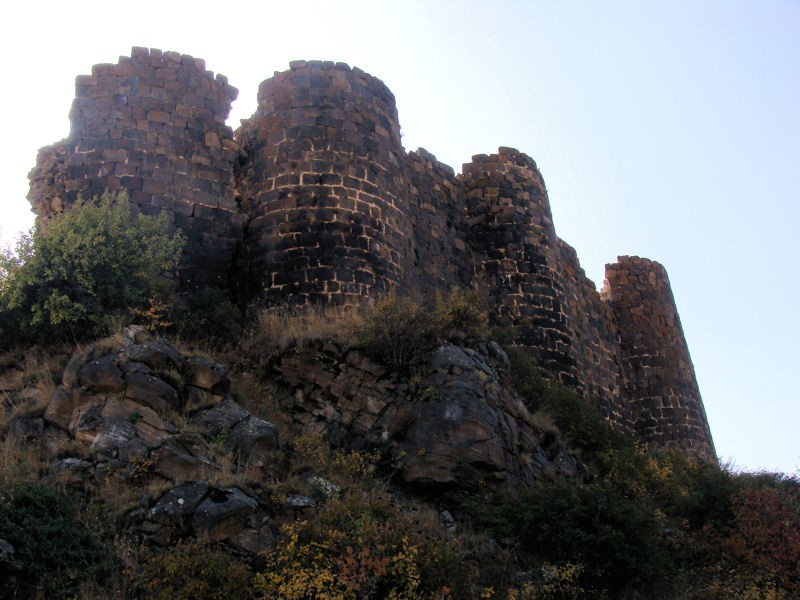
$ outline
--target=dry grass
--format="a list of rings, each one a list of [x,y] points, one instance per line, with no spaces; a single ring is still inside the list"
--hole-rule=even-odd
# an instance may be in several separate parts
[[[280,354],[292,348],[303,349],[313,342],[332,341],[346,344],[351,342],[355,333],[364,327],[366,306],[309,306],[307,307],[285,307],[264,309],[259,312],[251,329],[243,341],[244,351],[250,350],[260,355],[269,355]]]

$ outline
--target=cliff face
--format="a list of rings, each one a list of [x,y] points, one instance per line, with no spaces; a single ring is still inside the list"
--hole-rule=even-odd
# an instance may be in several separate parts
[[[135,208],[148,214],[163,211],[188,239],[180,274],[186,289],[212,285],[288,303],[352,303],[397,287],[427,294],[453,287],[481,287],[489,293],[493,322],[515,326],[516,342],[527,347],[550,377],[576,387],[597,401],[611,422],[638,431],[649,443],[690,448],[713,460],[714,449],[698,387],[665,270],[660,264],[636,257],[621,257],[606,269],[606,285],[600,294],[581,268],[574,250],[556,236],[544,181],[533,160],[514,149],[500,148],[497,154],[475,156],[458,175],[426,151],[404,152],[394,97],[382,81],[341,63],[299,61],[260,84],[257,112],[235,133],[224,123],[236,93],[224,77],[206,71],[202,60],[170,52],[137,48],[115,65],[97,65],[90,76],[78,77],[69,138],[41,151],[31,177],[29,200],[44,221],[79,198],[101,193],[105,188],[127,190]]]

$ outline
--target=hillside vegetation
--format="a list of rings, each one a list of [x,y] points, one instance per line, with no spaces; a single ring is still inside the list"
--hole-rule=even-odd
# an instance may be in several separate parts
[[[125,198],[106,195],[95,203],[81,203],[33,233],[0,259],[0,401],[0,596],[4,598],[353,598],[442,599],[713,598],[784,599],[800,597],[800,482],[795,474],[737,472],[678,451],[651,451],[607,423],[592,403],[571,390],[542,378],[532,357],[521,347],[500,347],[504,332],[492,331],[479,294],[457,290],[435,299],[391,294],[371,306],[297,309],[261,305],[239,306],[219,290],[179,291],[173,278],[182,242],[161,219],[131,215]]]

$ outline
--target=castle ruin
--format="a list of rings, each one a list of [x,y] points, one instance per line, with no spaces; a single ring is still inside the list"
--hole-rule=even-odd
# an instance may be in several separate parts
[[[95,65],[91,75],[77,77],[69,137],[41,150],[31,176],[29,200],[43,222],[74,202],[109,190],[126,190],[135,209],[147,214],[163,213],[188,238],[179,273],[184,288],[220,287],[245,296],[292,303],[350,303],[379,296],[395,287],[428,294],[457,287],[486,289],[494,323],[514,325],[517,343],[528,348],[548,376],[577,388],[596,401],[612,423],[635,431],[650,445],[685,447],[713,460],[715,453],[700,393],[665,269],[659,263],[626,255],[606,267],[606,283],[599,293],[581,268],[574,249],[556,236],[544,181],[533,160],[517,150],[501,147],[496,154],[474,156],[459,175],[423,149],[408,153],[402,147],[394,95],[380,80],[342,63],[297,61],[260,85],[257,112],[235,132],[224,123],[237,92],[223,76],[210,73],[200,58],[138,47],[116,64]]]

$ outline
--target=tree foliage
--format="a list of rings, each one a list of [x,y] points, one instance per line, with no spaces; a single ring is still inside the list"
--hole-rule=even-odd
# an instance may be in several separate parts
[[[125,193],[107,193],[90,201],[79,200],[67,211],[48,222],[45,227],[39,221],[32,231],[20,238],[15,251],[0,256],[0,307],[4,314],[1,323],[7,335],[21,334],[41,338],[83,338],[107,333],[114,320],[134,308],[144,309],[153,298],[164,300],[173,289],[172,274],[177,266],[184,239],[180,233],[169,235],[167,220],[163,215],[157,218],[141,214],[133,216]]]

